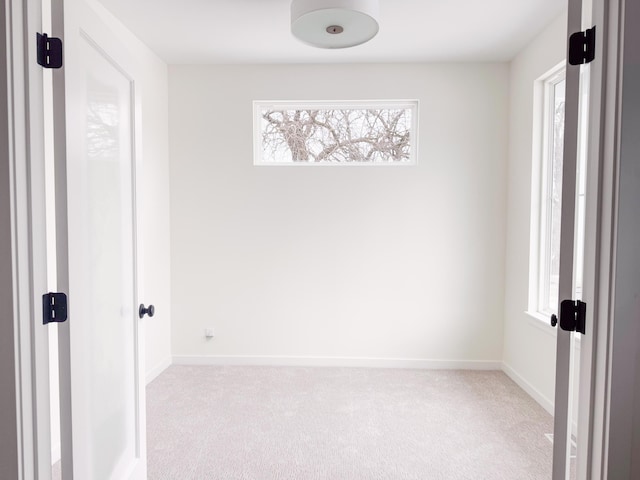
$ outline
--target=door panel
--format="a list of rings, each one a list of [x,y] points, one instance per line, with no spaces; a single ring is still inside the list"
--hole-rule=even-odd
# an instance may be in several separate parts
[[[564,300],[575,299],[575,277],[577,261],[575,257],[576,235],[576,189],[578,177],[578,143],[580,120],[580,67],[567,64],[566,71],[565,119],[563,164],[562,174],[560,254],[558,312],[562,311],[559,304]],[[562,330],[558,324],[556,355],[556,368],[554,430],[553,480],[564,480],[570,478],[572,459],[576,457],[573,443],[575,414],[573,404],[577,367],[575,349],[575,333]],[[568,21],[567,44],[572,33],[582,30],[582,16],[583,0],[568,0]]]
[[[87,362],[82,372],[87,389],[89,438],[92,478],[101,478],[101,472],[112,472],[112,477],[120,478],[122,472],[136,460],[136,446],[135,409],[130,408],[136,401],[135,374],[137,358],[135,340],[134,251],[132,181],[132,82],[108,60],[104,52],[83,35],[81,44],[86,92],[82,92],[85,102],[86,119],[84,137],[86,148],[81,167],[83,188],[81,207],[77,213],[83,220],[78,229],[82,234],[77,261],[91,273],[81,287],[91,313],[84,323],[82,332]]]
[[[146,473],[144,387],[141,383],[142,324],[137,314],[137,280],[135,179],[136,161],[136,104],[134,76],[131,72],[132,60],[94,11],[81,0],[64,0],[65,67],[54,83],[57,101],[54,114],[66,131],[56,130],[56,143],[64,142],[64,149],[57,147],[56,169],[67,174],[57,176],[56,192],[62,201],[57,202],[58,230],[67,233],[59,236],[59,263],[68,267],[59,269],[59,286],[69,294],[69,321],[60,331],[62,426],[62,479],[143,479]]]
[[[593,302],[585,289],[585,265],[587,261],[594,263],[595,258],[585,256],[585,249],[587,242],[585,238],[585,232],[587,189],[587,165],[588,149],[587,145],[588,133],[590,77],[590,68],[588,64],[580,68],[580,85],[577,160],[577,165],[575,201],[575,239],[573,288],[572,299],[583,301],[593,306]],[[586,373],[590,375],[589,360],[591,352],[583,348],[588,339],[578,332],[572,332],[571,355],[570,423],[571,451],[569,466],[569,479],[588,478],[585,474],[578,475],[579,458],[585,466],[586,452],[584,450],[578,455],[578,445],[583,445],[588,438],[585,434],[584,427],[579,427],[580,412],[589,405],[581,398],[581,383],[589,382],[589,378],[583,378],[581,374]],[[593,337],[593,329],[587,329],[589,337]],[[581,367],[584,361],[585,368]]]

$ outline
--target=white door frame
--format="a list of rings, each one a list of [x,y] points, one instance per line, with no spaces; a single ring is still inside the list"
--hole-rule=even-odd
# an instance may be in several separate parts
[[[612,149],[607,148],[604,152],[611,152],[613,189],[613,236],[611,289],[607,323],[601,339],[608,342],[607,346],[612,354],[608,356],[602,374],[602,387],[607,393],[604,409],[603,449],[605,453],[601,469],[603,477],[611,479],[639,478],[640,472],[640,344],[640,220],[639,212],[640,198],[640,144],[638,130],[640,123],[640,57],[637,47],[640,43],[640,3],[636,0],[620,0],[620,5],[611,15],[619,14],[622,19],[616,46],[619,50],[615,67],[617,73],[610,76],[612,102],[615,106],[609,123],[613,125],[609,141]]]
[[[613,320],[611,315],[614,269],[616,200],[617,146],[619,105],[617,101],[618,89],[619,36],[621,32],[619,12],[621,0],[592,0],[593,7],[590,24],[580,27],[574,26],[574,31],[596,25],[596,59],[590,65],[589,108],[599,110],[599,115],[589,114],[587,197],[585,231],[585,253],[583,297],[587,302],[586,335],[581,338],[578,424],[577,479],[606,479],[606,475],[601,464],[608,455],[606,423],[611,412],[608,408],[608,365],[613,352],[608,341],[610,327]]]
[[[13,99],[10,94],[13,75],[13,67],[10,43],[9,29],[3,27],[8,26],[11,13],[8,3],[4,0],[0,5],[0,23],[7,34],[0,35],[0,223],[3,227],[0,231],[0,303],[6,312],[11,312],[10,316],[6,314],[1,316],[3,329],[0,339],[0,382],[3,386],[3,391],[0,395],[0,431],[5,432],[0,441],[0,472],[10,478],[18,478],[23,470],[22,463],[21,426],[17,422],[19,411],[18,405],[19,393],[16,377],[17,357],[16,340],[19,315],[16,300],[18,294],[14,266],[17,262],[17,255],[13,246],[13,240],[15,236],[13,196],[15,191],[13,174],[15,159],[12,137],[13,123]]]
[[[35,40],[37,31],[41,31],[42,18],[41,3],[36,0],[3,0],[3,50],[0,54],[0,64],[7,90],[0,93],[6,100],[7,123],[1,135],[7,139],[8,182],[10,198],[10,220],[2,225],[11,233],[11,249],[8,257],[12,278],[10,292],[13,300],[7,303],[12,308],[14,361],[9,364],[14,366],[13,384],[15,388],[15,422],[17,457],[9,471],[16,473],[18,479],[49,480],[51,472],[48,348],[48,330],[42,323],[42,296],[46,291],[46,238],[44,174],[44,123],[42,81],[42,71],[36,60]]]
[[[618,169],[617,148],[619,104],[617,100],[619,87],[618,83],[619,41],[621,32],[619,12],[621,0],[593,1],[593,24],[597,26],[596,57],[604,60],[594,62],[592,66],[590,105],[601,105],[600,117],[591,115],[589,132],[600,132],[589,136],[589,147],[588,170],[598,170],[599,181],[594,184],[593,177],[587,187],[587,209],[590,213],[586,220],[585,236],[593,239],[586,247],[597,249],[598,264],[585,264],[585,281],[584,290],[593,302],[587,309],[587,332],[593,332],[582,338],[581,351],[580,405],[578,423],[581,430],[577,455],[588,460],[578,463],[578,478],[606,479],[608,474],[602,469],[608,455],[607,442],[608,433],[606,425],[610,414],[608,385],[609,381],[608,365],[613,352],[609,343],[609,330],[612,323],[613,279],[614,272],[616,199],[617,193],[616,178]],[[589,251],[585,251],[585,257],[592,255]]]

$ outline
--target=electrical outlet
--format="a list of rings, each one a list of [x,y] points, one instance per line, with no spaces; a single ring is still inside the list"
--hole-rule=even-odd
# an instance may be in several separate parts
[[[205,337],[209,339],[214,337],[214,329],[212,328],[206,328],[205,331]]]

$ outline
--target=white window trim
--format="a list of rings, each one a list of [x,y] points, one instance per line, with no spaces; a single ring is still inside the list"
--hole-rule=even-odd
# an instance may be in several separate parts
[[[364,100],[338,101],[334,100],[318,101],[267,100],[257,100],[253,102],[253,160],[254,166],[262,166],[325,167],[329,166],[354,167],[397,167],[416,166],[418,161],[419,115],[419,99],[405,99],[403,100]],[[413,133],[411,144],[410,160],[405,162],[282,162],[264,162],[262,158],[261,111],[265,107],[276,109],[367,109],[376,108],[399,109],[410,109],[412,113],[412,124],[411,129]]]

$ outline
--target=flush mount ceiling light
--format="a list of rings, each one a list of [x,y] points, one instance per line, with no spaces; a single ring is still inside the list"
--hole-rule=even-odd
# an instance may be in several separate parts
[[[321,48],[344,48],[359,45],[368,41],[376,35],[379,28],[377,20],[378,12],[378,0],[293,0],[291,6],[291,30],[294,36],[303,42]]]

